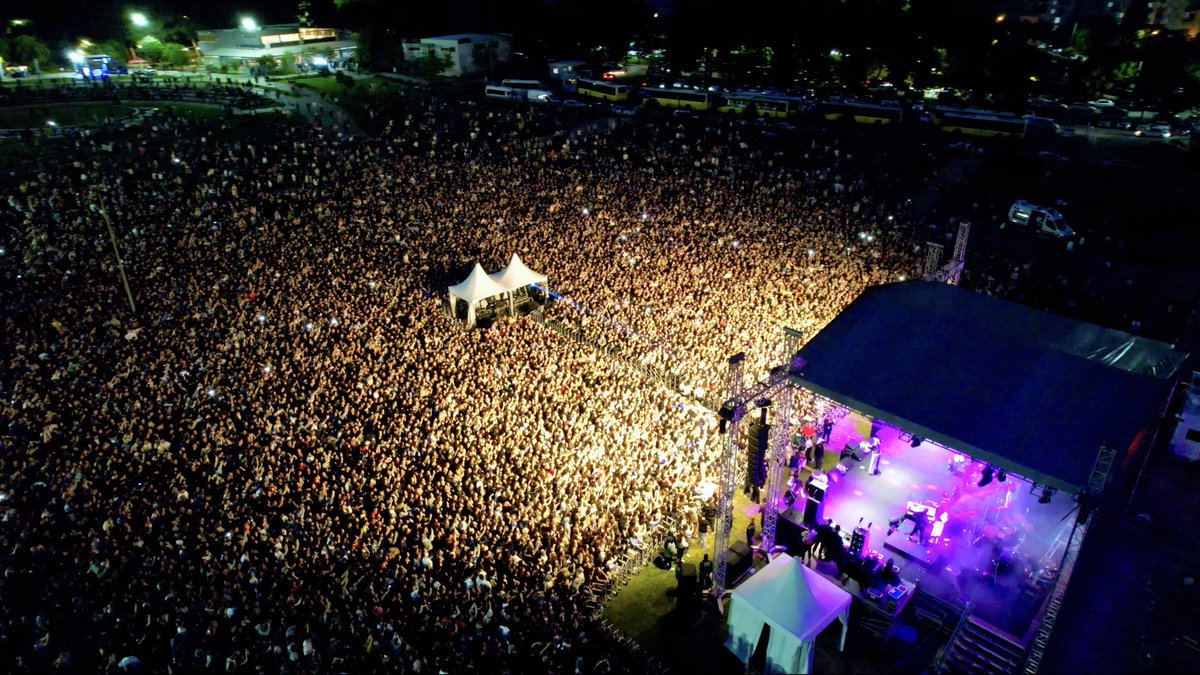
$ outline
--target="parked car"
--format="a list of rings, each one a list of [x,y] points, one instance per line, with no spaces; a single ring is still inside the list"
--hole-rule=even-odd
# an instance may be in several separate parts
[[[1171,138],[1171,132],[1170,126],[1166,124],[1147,124],[1145,125],[1139,125],[1135,133],[1136,136],[1151,138]]]
[[[631,107],[627,106],[617,106],[615,104],[612,108],[612,113],[616,115],[625,116],[632,116],[636,114],[636,108]]]
[[[1115,106],[1115,104],[1113,101],[1106,99],[1097,99],[1088,102],[1087,105],[1091,107],[1098,108],[1111,108]]]
[[[575,99],[568,99],[562,102],[563,107],[568,108],[585,108],[589,107],[586,102]]]

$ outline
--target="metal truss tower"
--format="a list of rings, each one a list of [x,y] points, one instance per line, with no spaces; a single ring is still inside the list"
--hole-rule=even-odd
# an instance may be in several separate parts
[[[965,221],[960,224],[956,240],[951,264],[947,266],[945,283],[957,286],[959,282],[962,272],[965,266],[966,249],[970,231],[970,223]]]
[[[785,347],[790,350],[795,348],[789,364],[776,367],[767,379],[747,390],[743,386],[743,353],[730,358],[729,386],[731,395],[719,411],[724,435],[717,496],[718,500],[713,554],[714,574],[712,594],[718,598],[726,591],[727,557],[729,550],[729,537],[732,529],[734,496],[736,489],[736,472],[740,457],[739,446],[740,423],[747,413],[748,405],[758,406],[768,403],[775,406],[776,418],[769,441],[768,508],[764,511],[763,540],[768,547],[773,543],[778,511],[770,506],[781,497],[779,489],[786,464],[793,396],[792,373],[803,367],[804,362],[798,355],[799,333],[792,331],[785,333]]]
[[[729,537],[732,527],[734,494],[736,490],[736,478],[739,453],[740,423],[746,412],[742,399],[745,355],[740,352],[729,359],[728,387],[729,397],[721,410],[723,441],[719,470],[715,524],[713,558],[714,568],[713,595],[719,598],[725,590]]]
[[[793,402],[796,388],[789,385],[791,374],[799,369],[803,363],[799,356],[797,347],[793,354],[788,372],[777,373],[784,385],[772,387],[777,391],[773,404],[775,420],[771,429],[766,499],[762,514],[762,549],[769,554],[774,546],[779,512],[787,508],[783,503],[787,470],[787,462],[792,440],[791,420],[793,411]]]
[[[940,270],[940,264],[944,249],[943,245],[931,242],[927,242],[927,249],[924,267],[924,279],[927,281],[937,281]]]

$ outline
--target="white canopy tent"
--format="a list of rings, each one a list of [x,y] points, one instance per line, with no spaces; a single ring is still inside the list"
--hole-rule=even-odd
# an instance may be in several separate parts
[[[834,621],[840,619],[843,625],[839,649],[844,649],[852,597],[848,592],[791,556],[783,553],[732,592],[727,618],[728,635],[725,646],[748,665],[763,632],[764,625],[769,626],[769,633],[764,674],[781,673],[798,673],[806,675],[811,672],[814,642],[817,636]]]
[[[507,267],[500,272],[488,275],[507,291],[511,291],[534,284],[543,284],[547,281],[547,277],[528,268],[518,255],[514,253]]]
[[[507,294],[510,311],[513,305],[515,292],[534,284],[544,285],[547,281],[547,277],[528,268],[518,255],[514,253],[507,267],[498,273],[487,274],[477,262],[469,276],[462,282],[449,288],[451,315],[456,316],[457,300],[462,300],[468,304],[467,327],[474,327],[476,323],[475,311],[479,302]]]
[[[506,290],[486,273],[481,265],[477,262],[468,277],[458,284],[448,288],[452,316],[457,316],[456,311],[457,300],[461,300],[467,303],[467,327],[475,327],[476,309],[479,302],[503,294]]]

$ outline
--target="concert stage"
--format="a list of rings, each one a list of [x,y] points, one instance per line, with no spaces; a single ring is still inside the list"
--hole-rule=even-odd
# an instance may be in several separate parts
[[[988,485],[978,487],[984,463],[955,459],[963,456],[927,441],[911,448],[911,438],[890,426],[879,426],[876,433],[881,442],[880,475],[867,474],[868,461],[846,460],[840,472],[838,452],[826,452],[822,468],[830,475],[823,516],[832,519],[848,535],[860,522],[870,528],[869,549],[895,561],[902,577],[915,580],[922,593],[931,593],[948,604],[960,606],[972,600],[975,614],[1020,639],[1032,621],[1045,592],[1044,577],[1061,556],[1075,518],[1075,504],[1068,495],[1057,494],[1047,503],[1039,503],[1040,490],[1033,494],[1032,483],[1010,473],[1003,482],[994,477]],[[835,424],[828,447],[839,448],[860,442],[871,433],[871,420],[851,412]],[[924,542],[910,537],[917,521],[902,518],[913,511],[910,504],[948,515],[939,533],[927,523]],[[903,519],[890,535],[889,521]]]

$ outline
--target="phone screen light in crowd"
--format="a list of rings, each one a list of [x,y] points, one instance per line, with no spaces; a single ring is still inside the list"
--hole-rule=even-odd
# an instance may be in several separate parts
[[[372,280],[368,282],[368,286],[373,290],[377,287],[377,282],[373,280]]]
[[[182,162],[181,161],[178,157],[173,157],[172,160],[172,161],[177,164]]]
[[[907,279],[906,275],[899,275],[898,279],[902,282],[907,280]]]
[[[311,322],[306,322],[305,327],[308,331],[312,331],[315,327],[313,323]]]
[[[268,375],[272,373],[272,368],[270,364],[268,364],[263,367],[263,372]]]
[[[811,258],[815,256],[816,252],[815,250],[810,248],[807,252],[808,257]]]
[[[872,242],[876,239],[875,238],[873,234],[867,234],[866,239],[867,242]]]
[[[740,241],[735,239],[731,242],[731,246],[734,248],[738,248],[740,245]]]
[[[0,256],[3,256],[7,254],[6,248],[2,247],[0,247]]]
[[[585,207],[582,209],[582,213],[585,217],[586,216],[590,215],[590,210]]]
[[[267,318],[265,314],[261,313],[260,312],[257,316],[258,321],[261,323],[265,323],[265,322]]]
[[[644,222],[648,220],[649,218],[649,214],[644,212],[641,215],[641,220]]]
[[[890,215],[886,218],[890,222],[894,220],[894,216]]]
[[[330,319],[330,325],[335,326],[337,326],[339,323],[338,319],[335,317]]]
[[[216,397],[217,393],[215,389],[211,388],[210,387],[207,391],[207,395],[210,397]]]

